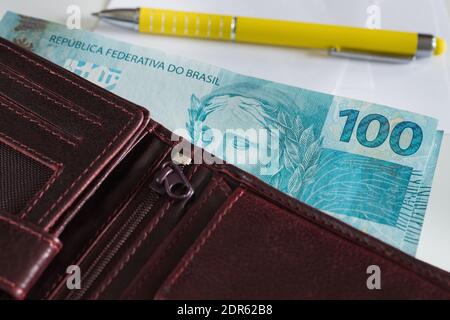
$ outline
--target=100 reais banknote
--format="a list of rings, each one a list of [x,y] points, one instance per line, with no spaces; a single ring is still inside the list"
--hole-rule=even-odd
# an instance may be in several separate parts
[[[24,47],[124,98],[146,107],[151,111],[152,118],[171,130],[180,133],[194,143],[251,173],[276,188],[412,255],[416,253],[443,133],[436,130],[438,121],[432,118],[372,103],[316,92],[246,76],[186,58],[109,39],[90,32],[68,29],[61,25],[8,12],[0,23],[0,36]],[[249,159],[254,149],[269,149],[264,158],[256,157],[256,162]],[[247,156],[246,161],[238,161],[240,153]],[[270,132],[266,135],[249,133],[250,128],[255,133]]]

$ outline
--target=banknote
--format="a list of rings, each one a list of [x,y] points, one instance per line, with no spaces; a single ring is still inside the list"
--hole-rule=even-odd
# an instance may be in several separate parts
[[[87,31],[69,30],[65,26],[8,12],[0,22],[0,36],[32,51],[114,93],[149,109],[153,119],[228,162],[236,165],[285,193],[323,211],[412,255],[416,253],[443,133],[437,130],[437,119],[386,106],[308,90],[243,75],[177,55],[112,40]]]

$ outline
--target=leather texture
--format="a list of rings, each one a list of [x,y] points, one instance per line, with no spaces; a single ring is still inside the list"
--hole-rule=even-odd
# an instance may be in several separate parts
[[[91,84],[75,75],[4,40],[0,40],[0,169],[18,178],[0,180],[5,189],[0,192],[0,289],[7,293],[2,297],[45,299],[258,299],[364,298],[450,299],[450,274],[418,260],[276,190],[249,174],[231,165],[186,165],[181,169],[195,192],[189,200],[181,201],[162,193],[155,192],[154,183],[163,164],[170,160],[171,150],[177,142],[171,140],[171,132],[150,119],[147,111]],[[73,291],[67,288],[67,267],[74,264],[82,269],[82,289]],[[368,290],[366,268],[375,264],[381,268],[381,290]],[[26,175],[16,168],[25,168]]]
[[[338,298],[342,299],[399,298],[405,299],[436,298],[448,298],[448,292],[427,281],[420,281],[416,273],[401,266],[380,255],[373,253],[358,245],[306,220],[302,219],[247,190],[239,188],[222,207],[156,295],[158,299],[315,299]],[[365,269],[372,265],[380,266],[383,290],[368,290],[366,283],[368,276]]]
[[[58,234],[78,210],[78,203],[83,202],[87,195],[96,188],[98,183],[127,151],[140,135],[148,121],[148,115],[146,111],[117,97],[104,92],[94,85],[0,38],[0,143],[3,149],[2,156],[1,176],[14,175],[2,182],[2,188],[9,190],[2,194],[2,210],[15,218],[18,225],[30,225],[37,230],[38,234]],[[13,238],[7,238],[8,243],[16,243],[15,250],[5,250],[3,254],[13,255],[0,260],[0,276],[5,278],[22,290],[20,294],[10,288],[6,291],[18,298],[22,298],[30,287],[29,280],[21,273],[29,268],[31,263],[26,240],[20,233],[16,242]],[[46,264],[41,262],[37,252],[35,267],[40,269],[32,272],[40,273]],[[0,238],[12,236],[11,232],[0,234]],[[17,275],[11,274],[10,270],[17,270]],[[30,248],[36,245],[30,241]],[[21,279],[24,283],[15,283]]]
[[[62,246],[58,239],[51,235],[43,233],[13,216],[1,212],[0,217],[0,275],[0,288],[18,299],[23,299],[28,291],[34,284],[43,271],[59,251]]]

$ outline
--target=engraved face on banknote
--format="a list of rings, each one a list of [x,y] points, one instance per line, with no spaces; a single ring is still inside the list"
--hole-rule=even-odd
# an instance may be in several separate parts
[[[207,148],[210,141],[207,132],[214,129],[223,136],[218,138],[221,142],[210,151],[229,162],[238,165],[243,169],[258,176],[276,187],[287,186],[286,192],[299,198],[302,188],[313,181],[321,149],[321,141],[318,130],[314,131],[314,125],[306,127],[295,101],[278,89],[272,88],[270,96],[267,92],[268,86],[243,82],[236,84],[225,86],[200,99],[194,95],[191,100],[191,104],[188,109],[189,117],[187,127],[191,140]],[[226,146],[232,146],[231,150]],[[232,134],[235,132],[243,134]]]
[[[248,81],[222,87],[200,98],[193,95],[188,110],[189,121],[185,123],[192,142],[206,148],[216,139],[222,142],[207,150],[259,177],[266,182],[288,194],[381,238],[404,248],[414,248],[420,236],[417,226],[422,225],[423,209],[418,206],[429,194],[430,187],[424,179],[427,175],[425,166],[434,146],[439,145],[439,135],[432,131],[425,133],[422,127],[435,127],[435,121],[412,115],[405,115],[397,110],[362,102],[296,89],[286,92],[270,84]],[[237,157],[224,147],[229,138],[242,142],[231,144],[240,152],[256,153],[255,149],[271,148],[272,144],[259,144],[245,136],[231,136],[227,133],[230,128],[264,130],[268,132],[277,132],[276,157],[278,159],[276,169],[262,173],[263,159],[259,157],[256,163],[249,163],[249,157]],[[383,108],[383,115],[376,109]],[[311,105],[316,111],[311,112]]]

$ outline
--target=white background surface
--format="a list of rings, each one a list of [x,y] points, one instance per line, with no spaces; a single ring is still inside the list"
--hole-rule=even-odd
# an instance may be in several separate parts
[[[96,30],[115,38],[188,56],[245,74],[321,91],[386,104],[439,118],[441,127],[450,134],[450,49],[445,58],[434,58],[404,66],[379,65],[365,62],[342,60],[326,57],[321,53],[281,48],[273,48],[240,44],[236,45],[213,42],[142,35],[113,27],[100,24]],[[259,16],[297,20],[347,24],[363,26],[366,16],[365,10],[369,4],[378,4],[382,9],[381,27],[434,33],[447,38],[450,45],[450,26],[446,10],[450,13],[450,0],[394,0],[342,0],[338,1],[316,0],[291,0],[264,1],[270,6],[250,5],[253,0],[146,0],[150,4],[182,9],[191,8],[201,11],[226,11],[242,15],[255,16],[256,11]],[[450,135],[446,134],[442,148],[420,242],[416,257],[450,271]],[[66,10],[70,4],[80,5],[82,16],[82,29],[93,29],[98,22],[89,15],[105,7],[108,0],[45,0],[38,2],[31,0],[0,0],[0,17],[7,10],[64,23],[67,17]],[[136,6],[140,0],[112,0],[112,5]],[[351,9],[362,14],[348,16]],[[395,8],[401,2],[404,6]],[[419,9],[425,2],[425,9]],[[445,2],[446,8],[440,5]],[[328,10],[333,8],[332,15]],[[351,8],[345,7],[352,3]]]

